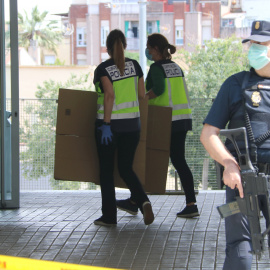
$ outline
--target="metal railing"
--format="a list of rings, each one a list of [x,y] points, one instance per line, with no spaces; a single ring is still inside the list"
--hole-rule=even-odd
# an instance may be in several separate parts
[[[57,112],[57,103],[55,99],[20,99],[20,186],[21,190],[69,190],[94,189],[98,188],[94,184],[69,181],[59,181],[53,179],[54,164],[55,131]],[[216,180],[216,174],[214,162],[207,154],[199,139],[202,127],[202,123],[211,105],[211,100],[201,99],[192,99],[193,117],[193,131],[188,132],[186,143],[186,158],[194,177],[195,183],[195,189],[199,190],[204,189],[217,189]],[[175,169],[169,164],[166,191],[177,191],[181,190],[180,180],[175,176]]]

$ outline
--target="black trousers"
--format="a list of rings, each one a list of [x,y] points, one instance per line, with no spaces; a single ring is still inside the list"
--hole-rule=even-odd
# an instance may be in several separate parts
[[[186,201],[187,204],[192,202],[196,202],[196,200],[194,188],[194,181],[192,173],[186,161],[185,156],[185,143],[187,131],[178,131],[176,132],[172,132],[171,136],[170,153],[171,162],[177,171],[179,176],[185,193]],[[135,201],[134,195],[135,194],[131,193],[131,201]]]
[[[96,127],[96,142],[100,167],[100,183],[102,199],[102,213],[105,217],[110,219],[116,221],[117,212],[116,205],[114,181],[113,172],[114,174],[114,167],[115,153],[117,149],[117,154],[118,170],[120,175],[133,195],[134,200],[140,208],[144,202],[149,200],[137,176],[133,170],[133,163],[136,150],[139,140],[140,136],[140,132],[114,133],[113,137],[113,141],[109,145],[101,144],[101,133]]]
[[[175,132],[172,132],[171,136],[170,155],[171,161],[173,165],[178,173],[185,193],[186,199],[186,203],[196,202],[196,200],[194,188],[194,181],[193,176],[185,158],[185,143],[187,131],[179,131]]]

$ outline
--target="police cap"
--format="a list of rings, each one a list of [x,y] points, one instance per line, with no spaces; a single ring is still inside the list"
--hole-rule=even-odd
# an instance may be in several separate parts
[[[251,34],[248,38],[245,39],[241,42],[243,43],[247,42],[251,40],[258,42],[263,42],[270,41],[270,22],[266,21],[253,21],[252,25]]]

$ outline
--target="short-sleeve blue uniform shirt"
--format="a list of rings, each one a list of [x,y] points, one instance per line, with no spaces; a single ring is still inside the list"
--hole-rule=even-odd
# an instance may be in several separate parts
[[[242,105],[242,86],[241,77],[244,78],[245,71],[236,74],[231,76],[225,80],[220,89],[208,114],[203,123],[205,123],[223,130],[232,119],[236,113]],[[251,67],[249,82],[255,84],[258,82],[269,80],[269,78],[265,78],[258,76],[254,69]],[[267,150],[267,153],[265,152],[258,151],[258,162],[265,162],[270,163],[270,150]],[[243,117],[244,120],[244,114]]]

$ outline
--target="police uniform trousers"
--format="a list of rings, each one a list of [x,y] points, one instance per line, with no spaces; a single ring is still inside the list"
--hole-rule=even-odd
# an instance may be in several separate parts
[[[240,213],[230,216],[225,218],[226,247],[226,255],[223,270],[250,270],[252,265],[252,255],[250,252],[252,249],[250,230],[249,223],[246,216]],[[269,218],[265,203],[264,203],[266,199],[265,196],[259,195],[259,205],[267,222],[266,226],[269,226],[268,222]],[[236,200],[236,195],[239,196],[237,191],[230,188],[226,186],[226,203],[228,203]],[[262,232],[264,229],[262,226]]]
[[[114,167],[115,153],[117,148],[117,154],[118,170],[120,175],[133,195],[134,200],[141,209],[144,202],[149,200],[137,176],[133,170],[133,162],[140,136],[140,131],[132,132],[113,132],[113,141],[107,145],[101,143],[101,134],[97,128],[95,134],[100,167],[100,183],[102,199],[102,212],[105,217],[114,221],[116,221],[116,216],[117,210],[116,205],[114,181],[113,177],[114,171]]]

